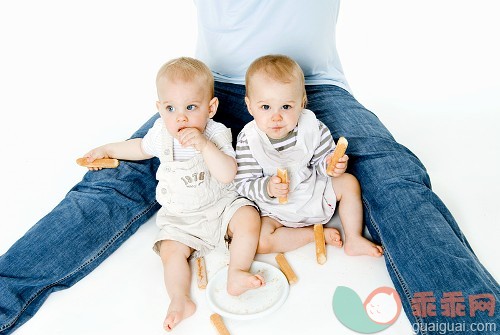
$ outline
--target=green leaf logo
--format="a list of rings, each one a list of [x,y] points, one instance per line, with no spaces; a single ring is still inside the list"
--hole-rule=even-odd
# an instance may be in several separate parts
[[[368,334],[379,332],[391,326],[397,319],[401,311],[401,301],[399,295],[393,288],[387,287],[380,287],[371,292],[363,304],[357,293],[345,286],[338,286],[335,291],[332,303],[333,310],[338,320],[346,327],[359,333]]]

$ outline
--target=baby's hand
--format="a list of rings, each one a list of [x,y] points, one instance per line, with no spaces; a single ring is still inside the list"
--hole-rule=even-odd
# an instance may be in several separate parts
[[[82,157],[86,158],[88,163],[90,163],[97,159],[105,158],[109,158],[104,147],[105,146],[101,146],[91,150]],[[103,168],[101,167],[88,167],[88,169],[94,171],[100,170]]]
[[[267,186],[267,191],[270,197],[275,197],[277,198],[286,197],[289,192],[289,183],[282,183],[280,178],[276,175],[275,175],[270,178],[268,183]]]
[[[340,158],[335,166],[335,168],[333,171],[332,177],[337,177],[341,175],[346,171],[349,157],[346,155],[345,155]],[[328,166],[333,155],[334,154],[330,155],[326,158],[326,166]]]
[[[198,129],[194,128],[185,128],[178,132],[178,139],[180,143],[183,147],[188,147],[190,146],[201,152],[205,147],[208,141],[208,140]]]

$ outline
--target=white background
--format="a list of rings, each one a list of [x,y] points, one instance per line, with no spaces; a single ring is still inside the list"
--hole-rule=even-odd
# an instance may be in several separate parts
[[[155,77],[157,69],[170,58],[193,54],[196,37],[196,13],[192,1],[105,1],[89,0],[84,2],[19,0],[0,2],[0,140],[1,146],[0,183],[3,195],[0,201],[0,254],[4,253],[32,225],[55,206],[86,171],[74,163],[75,159],[97,145],[127,138],[155,112]],[[377,114],[398,140],[417,154],[429,171],[434,189],[454,215],[479,258],[495,277],[499,279],[500,267],[495,257],[498,229],[499,152],[500,91],[499,6],[495,0],[461,1],[349,0],[342,3],[338,27],[338,48],[351,88],[360,102]],[[149,248],[156,231],[155,223],[151,220],[96,270],[70,289],[52,295],[33,319],[20,328],[17,334],[162,334],[161,324],[168,305],[159,259]],[[301,279],[292,289],[288,301],[280,311],[257,322],[226,320],[233,334],[276,333],[299,334],[328,330],[337,334],[354,334],[336,320],[331,310],[331,299],[335,285],[344,285],[355,289],[363,300],[376,286],[391,285],[382,260],[347,257],[339,250],[328,249],[329,261],[322,268],[314,264],[313,247],[309,245],[287,256]],[[208,320],[209,313],[203,292],[194,287],[193,296],[198,305],[197,313],[177,328],[175,334],[215,334]],[[384,333],[410,333],[407,319],[403,316]],[[263,259],[273,263],[273,257]]]

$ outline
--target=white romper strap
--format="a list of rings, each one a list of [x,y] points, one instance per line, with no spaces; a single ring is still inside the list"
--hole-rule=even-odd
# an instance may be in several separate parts
[[[162,161],[171,162],[173,161],[173,138],[168,132],[164,126],[163,126],[161,130],[162,141],[161,142],[161,147],[160,158]]]

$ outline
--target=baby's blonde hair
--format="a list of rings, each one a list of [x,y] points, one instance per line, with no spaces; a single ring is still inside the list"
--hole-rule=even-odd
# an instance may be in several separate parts
[[[166,77],[173,80],[192,81],[195,79],[200,79],[206,83],[206,86],[210,93],[211,99],[214,95],[214,79],[211,70],[202,62],[196,59],[188,57],[180,57],[171,60],[164,64],[159,70],[156,77],[156,85],[158,90],[160,79]]]
[[[304,74],[298,63],[288,56],[277,54],[272,54],[270,55],[262,56],[253,61],[247,70],[245,78],[246,92],[246,96],[248,97],[251,86],[251,81],[255,74],[262,73],[272,79],[285,83],[289,83],[298,80],[303,89],[304,105],[306,104],[307,98],[305,88],[305,81]]]

